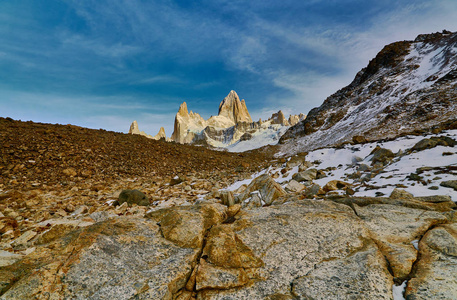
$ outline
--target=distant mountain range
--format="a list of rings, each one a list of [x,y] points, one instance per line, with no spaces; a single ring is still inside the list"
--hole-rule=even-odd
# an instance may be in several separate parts
[[[232,91],[220,102],[218,116],[212,116],[207,120],[203,119],[199,114],[188,110],[186,102],[181,104],[175,118],[173,135],[168,140],[162,127],[160,131],[156,136],[151,136],[139,130],[137,122],[133,122],[128,133],[135,134],[139,134],[154,139],[164,138],[169,141],[172,141],[183,144],[197,144],[220,148],[225,148],[234,152],[249,150],[272,144],[277,144],[281,135],[290,127],[307,118],[304,114],[294,115],[290,115],[288,120],[281,111],[274,114],[266,121],[261,120],[253,122],[247,108],[245,100],[241,100],[235,91]]]

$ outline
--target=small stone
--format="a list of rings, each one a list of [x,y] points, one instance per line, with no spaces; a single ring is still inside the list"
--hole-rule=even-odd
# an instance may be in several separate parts
[[[18,227],[18,223],[16,219],[9,217],[1,217],[0,222],[0,235],[4,234],[8,231],[13,230]]]
[[[117,214],[125,214],[125,213],[128,209],[128,204],[129,203],[125,202],[120,205],[121,206],[115,207],[117,208],[115,210]]]
[[[64,169],[62,172],[66,175],[70,177],[75,177],[77,174],[76,170],[73,168],[66,168],[68,169]]]
[[[228,218],[232,218],[233,217],[241,210],[241,206],[240,204],[236,204],[234,205],[229,207],[227,211],[227,214]]]
[[[26,243],[37,235],[37,232],[33,231],[34,230],[30,230],[26,232],[12,242],[12,246],[15,247],[25,245]]]
[[[70,213],[75,211],[75,209],[74,205],[70,204],[67,204],[65,207],[65,211]]]
[[[353,156],[351,160],[352,164],[355,165],[361,162],[362,160],[363,162],[363,158],[362,158],[358,156]]]
[[[366,143],[367,141],[365,137],[363,136],[353,136],[352,140],[353,142],[353,144],[359,144]]]
[[[97,211],[99,212],[94,212],[89,215],[90,218],[96,222],[101,222],[106,220],[110,218],[110,217],[114,217],[115,215],[106,211]]]
[[[366,172],[370,170],[370,167],[368,165],[364,164],[360,164],[360,165],[357,169],[357,171],[362,172]]]
[[[87,213],[89,209],[88,208],[86,205],[82,205],[80,206],[71,214],[76,215],[81,215]]]
[[[307,188],[304,194],[306,198],[312,198],[316,195],[320,194],[324,194],[325,192],[321,190],[321,188],[318,184],[314,184]]]
[[[54,213],[62,217],[66,217],[68,215],[66,211],[62,209],[59,209]]]
[[[412,194],[404,190],[399,189],[395,188],[392,192],[390,196],[389,197],[393,199],[413,199],[414,197]]]
[[[373,155],[372,159],[371,157],[372,165],[376,164],[378,162],[384,165],[390,161],[393,157],[395,157],[394,153],[391,150],[379,147],[378,145],[371,153]]]
[[[184,180],[185,182],[185,178],[182,176],[177,175],[175,176],[174,177],[170,179],[170,186],[176,185],[183,182]]]
[[[423,180],[423,178],[419,175],[415,173],[411,173],[408,177],[407,175],[408,180],[419,181]]]
[[[14,252],[3,251],[5,250],[0,250],[0,267],[3,267],[8,266],[13,264],[17,261],[21,259],[23,256],[23,255],[12,253]]]

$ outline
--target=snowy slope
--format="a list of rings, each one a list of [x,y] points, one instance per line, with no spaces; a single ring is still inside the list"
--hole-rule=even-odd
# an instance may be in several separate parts
[[[437,33],[418,36],[415,41],[398,42],[387,46],[371,61],[368,66],[359,72],[352,83],[325,100],[323,105],[310,111],[306,120],[291,128],[280,141],[285,144],[282,151],[289,154],[305,151],[349,141],[355,136],[359,135],[371,140],[390,138],[419,129],[428,128],[456,118],[457,104],[457,33]]]
[[[279,141],[280,138],[289,127],[290,126],[283,126],[279,124],[268,124],[262,124],[262,126],[254,132],[252,133],[252,137],[248,140],[243,141],[238,139],[236,142],[228,145],[225,145],[221,143],[211,143],[213,146],[227,149],[230,152],[242,152],[251,150],[259,148],[268,145],[276,145]]]
[[[316,168],[327,170],[327,177],[313,181],[322,186],[332,180],[341,180],[355,185],[356,196],[369,196],[390,195],[394,188],[399,187],[409,192],[415,196],[447,195],[457,202],[457,191],[440,185],[441,182],[449,180],[457,180],[457,146],[451,147],[438,146],[433,148],[396,157],[384,170],[365,184],[356,181],[348,176],[355,173],[361,164],[370,165],[370,152],[378,146],[390,150],[394,153],[404,152],[412,147],[422,139],[437,136],[447,136],[457,140],[457,130],[451,130],[438,135],[416,136],[406,136],[387,142],[377,142],[360,145],[348,145],[340,149],[332,148],[326,148],[313,151],[306,156],[306,161],[319,162]],[[416,173],[419,168],[430,168],[419,175],[424,178],[425,183],[407,179],[410,174]],[[356,160],[362,158],[361,162]]]
[[[356,196],[389,196],[395,188],[400,188],[417,197],[421,196],[444,195],[450,196],[453,201],[457,203],[457,190],[439,185],[444,181],[457,180],[457,145],[451,147],[437,146],[433,148],[420,151],[406,152],[421,140],[433,137],[444,136],[457,140],[457,130],[450,130],[441,133],[422,136],[409,136],[401,137],[391,141],[367,143],[362,145],[347,145],[341,148],[324,148],[312,151],[306,155],[306,161],[313,163],[312,167],[322,171],[327,175],[323,178],[316,179],[312,182],[322,187],[332,180],[340,180],[351,184]],[[358,172],[363,164],[371,166],[372,151],[378,146],[390,150],[397,155],[390,163],[385,166],[381,172],[369,180],[362,182],[359,178],[371,173],[371,169],[364,171],[358,176],[350,176]],[[281,169],[285,168],[285,164],[278,167],[271,167],[253,175],[252,179],[267,172],[279,183],[285,186],[292,179],[292,175],[298,172],[298,166],[292,168],[281,176],[274,176],[274,174],[282,174]],[[235,183],[226,189],[234,191],[244,184],[250,184],[250,179]],[[419,173],[423,180],[412,180],[408,177],[414,173],[418,173],[418,169],[423,169]]]

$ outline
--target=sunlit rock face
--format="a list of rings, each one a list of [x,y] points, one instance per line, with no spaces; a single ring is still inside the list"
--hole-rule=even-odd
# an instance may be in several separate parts
[[[166,135],[165,130],[163,127],[161,127],[157,135],[153,136],[147,134],[143,131],[140,131],[139,128],[137,121],[136,120],[132,122],[132,123],[129,130],[129,134],[133,134],[140,135],[156,140],[162,139],[166,139]]]
[[[236,92],[232,90],[220,103],[217,117],[212,115],[209,119],[205,120],[198,114],[191,111],[189,114],[186,102],[182,103],[175,118],[174,131],[170,140],[180,143],[196,143],[209,145],[215,147],[228,147],[237,143],[249,140],[254,137],[254,140],[248,148],[254,148],[269,144],[276,143],[288,126],[293,125],[304,119],[306,115],[290,115],[288,120],[284,115],[282,111],[274,114],[266,121],[253,122],[246,105],[245,100],[241,100]],[[255,138],[256,135],[261,137]]]
[[[142,135],[146,137],[156,139],[164,139],[182,144],[197,144],[220,148],[225,148],[230,151],[239,152],[253,149],[268,145],[276,144],[281,136],[287,129],[288,127],[296,124],[306,118],[305,114],[291,115],[287,119],[281,110],[271,116],[268,120],[253,122],[246,105],[245,99],[241,100],[236,92],[232,90],[219,104],[218,115],[212,116],[206,120],[197,113],[188,110],[187,102],[183,102],[180,106],[175,118],[173,132],[170,138],[166,138],[163,127],[156,136],[149,135],[139,130],[138,124],[135,120],[130,127],[129,133]]]

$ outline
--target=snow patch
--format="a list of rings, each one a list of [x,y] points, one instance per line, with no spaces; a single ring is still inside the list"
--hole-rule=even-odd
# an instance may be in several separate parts
[[[393,300],[405,300],[404,295],[405,290],[407,282],[408,281],[404,281],[401,285],[397,286],[398,285],[393,285],[392,288]]]

